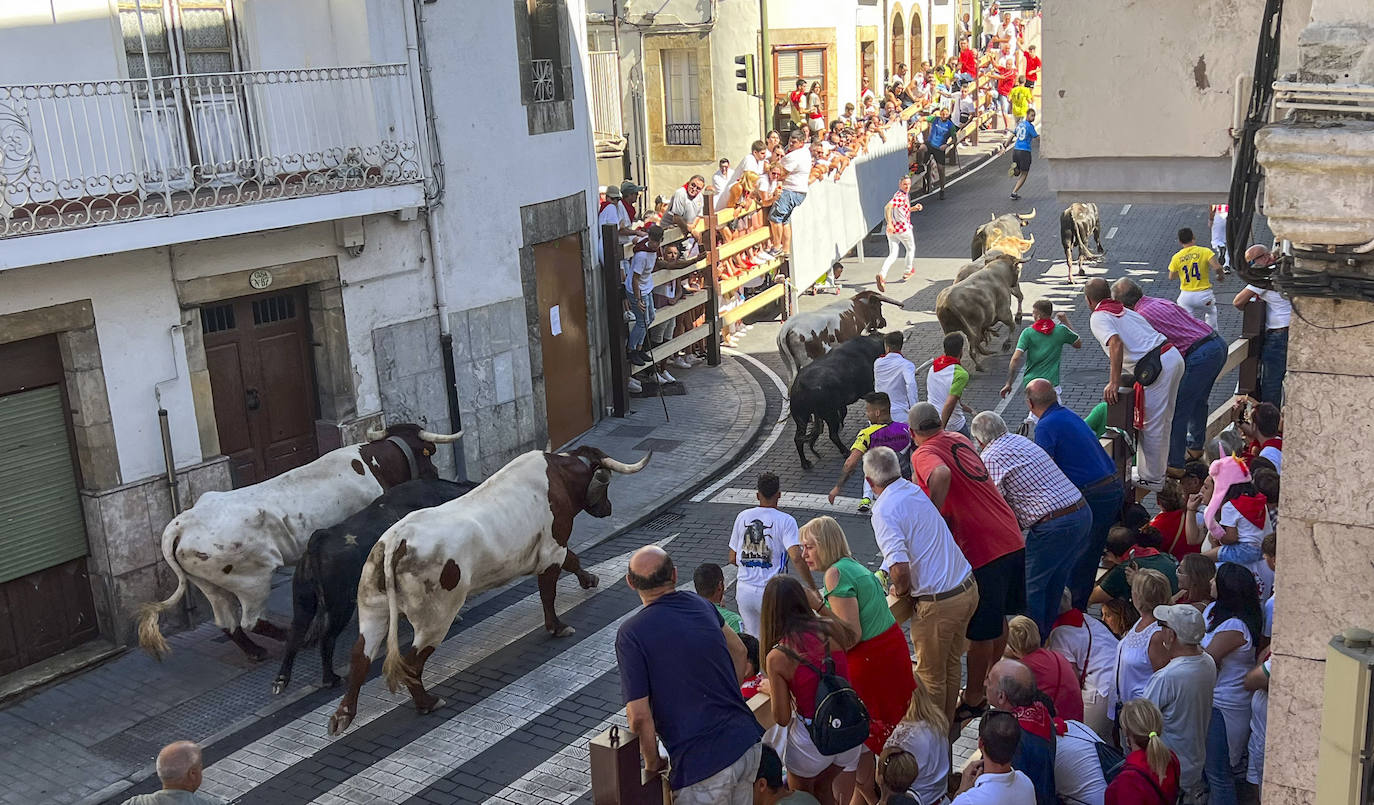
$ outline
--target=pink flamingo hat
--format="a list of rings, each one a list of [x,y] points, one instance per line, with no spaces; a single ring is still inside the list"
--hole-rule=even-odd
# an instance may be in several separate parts
[[[1216,538],[1225,534],[1224,528],[1217,522],[1217,514],[1226,501],[1229,490],[1234,484],[1251,482],[1251,478],[1247,465],[1243,460],[1233,455],[1216,460],[1210,465],[1209,474],[1214,482],[1214,491],[1205,511],[1204,521],[1210,534]]]

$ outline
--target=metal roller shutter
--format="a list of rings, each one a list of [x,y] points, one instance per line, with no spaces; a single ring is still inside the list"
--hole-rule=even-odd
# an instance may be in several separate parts
[[[59,386],[48,386],[0,397],[0,584],[88,554],[86,536]]]

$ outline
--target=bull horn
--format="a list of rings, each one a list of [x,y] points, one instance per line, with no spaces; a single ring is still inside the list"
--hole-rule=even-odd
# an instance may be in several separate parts
[[[366,432],[366,437],[368,441],[376,441],[383,438],[386,434],[386,429],[370,428]]]
[[[417,435],[422,440],[436,444],[446,444],[456,442],[464,435],[462,430],[452,434],[440,434],[434,433],[424,430],[420,430]]]
[[[872,297],[881,302],[897,305],[899,307],[904,307],[904,302],[895,299],[881,293],[873,292]]]
[[[652,456],[652,450],[640,460],[633,464],[627,464],[608,457],[603,458],[599,464],[604,467],[620,474],[632,474],[641,471],[649,462]]]
[[[1033,207],[1031,213],[1023,215],[1021,214],[1017,214],[1018,219],[1019,219],[1023,222],[1028,221],[1036,217],[1036,209]]]

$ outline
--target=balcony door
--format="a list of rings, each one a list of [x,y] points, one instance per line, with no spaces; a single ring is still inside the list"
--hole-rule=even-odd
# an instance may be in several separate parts
[[[146,187],[159,190],[188,190],[205,185],[234,182],[251,172],[246,99],[232,9],[231,0],[118,0],[124,51],[138,133],[141,138]]]

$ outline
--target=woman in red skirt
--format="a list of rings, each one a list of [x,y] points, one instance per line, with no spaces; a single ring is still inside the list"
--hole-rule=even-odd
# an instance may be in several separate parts
[[[860,639],[846,651],[851,683],[869,711],[871,731],[858,767],[855,802],[877,803],[879,795],[875,782],[875,759],[893,730],[905,715],[915,684],[906,638],[890,612],[885,593],[876,577],[853,558],[842,529],[833,517],[823,516],[809,521],[799,531],[804,558],[813,573],[824,573],[823,590],[812,601],[819,613],[844,622]]]

